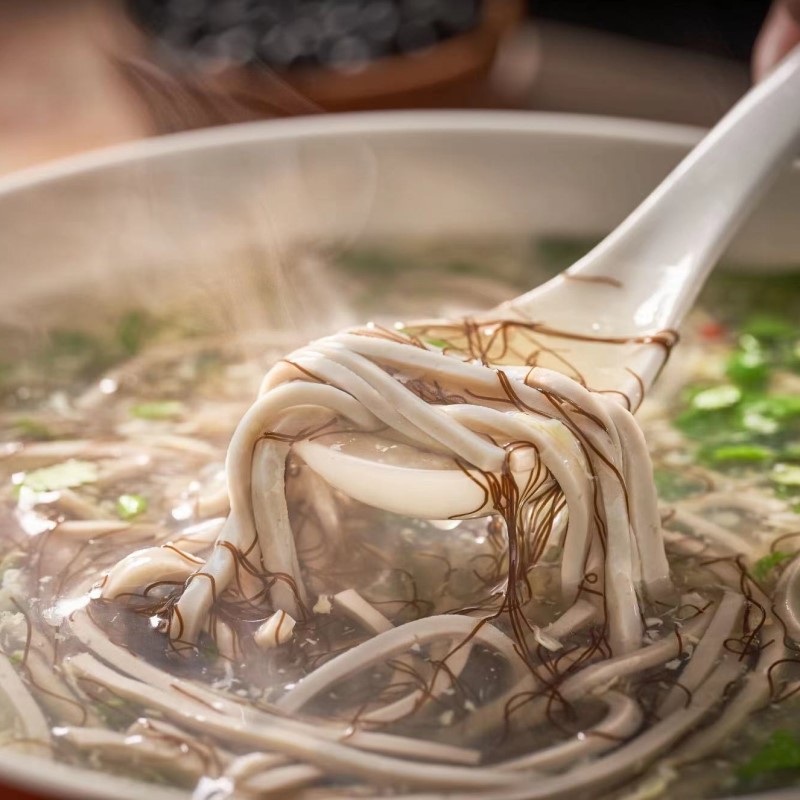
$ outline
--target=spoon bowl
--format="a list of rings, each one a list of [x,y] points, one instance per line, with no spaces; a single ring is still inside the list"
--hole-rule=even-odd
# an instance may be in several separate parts
[[[432,349],[465,363],[477,363],[501,369],[510,381],[523,381],[531,367],[546,367],[563,373],[592,391],[608,395],[635,412],[666,361],[679,336],[676,331],[724,249],[766,189],[788,164],[800,145],[800,47],[763,82],[747,93],[653,192],[618,227],[580,261],[549,282],[472,319],[406,322],[396,327],[424,349]],[[467,471],[454,468],[421,468],[352,453],[350,444],[338,440],[332,447],[302,441],[296,448],[309,465],[337,489],[365,503],[396,512],[440,519],[488,512],[492,505],[478,502],[481,491]]]
[[[430,520],[446,520],[454,517],[465,518],[484,516],[493,512],[493,504],[482,485],[478,471],[453,469],[452,459],[433,456],[410,447],[367,435],[351,434],[346,437],[337,437],[333,446],[320,440],[305,440],[295,445],[295,451],[309,467],[331,485],[347,487],[347,494],[355,500],[393,513]],[[533,464],[531,456],[519,460],[514,477],[519,486],[523,486]],[[371,479],[364,482],[365,471],[370,473]],[[550,487],[546,483],[539,492]]]

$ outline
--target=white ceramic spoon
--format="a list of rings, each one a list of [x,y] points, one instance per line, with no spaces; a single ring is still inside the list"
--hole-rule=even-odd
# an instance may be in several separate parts
[[[556,353],[539,364],[568,372],[567,363],[576,369],[591,389],[610,393],[635,410],[665,361],[669,349],[645,342],[652,335],[677,328],[693,304],[710,271],[745,218],[766,189],[800,149],[800,48],[796,48],[766,80],[749,91],[700,143],[618,228],[562,275],[476,319],[486,325],[493,320],[512,319],[541,323],[547,328],[577,334],[576,339],[544,334],[539,340]],[[335,487],[357,500],[386,510],[429,519],[444,519],[475,508],[481,491],[459,471],[434,463],[416,466],[408,450],[383,448],[355,437],[334,447],[314,442],[299,442],[295,448],[308,465]],[[602,338],[633,340],[624,345],[601,342]]]

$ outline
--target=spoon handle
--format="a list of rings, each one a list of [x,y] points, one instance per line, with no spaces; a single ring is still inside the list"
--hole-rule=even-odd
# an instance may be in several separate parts
[[[570,276],[594,279],[611,277],[623,291],[593,287],[594,305],[601,308],[607,323],[615,328],[630,322],[630,333],[677,327],[692,305],[707,276],[741,224],[769,186],[800,148],[800,47],[796,48],[764,81],[750,90],[717,124],[702,141],[616,229],[566,273]],[[534,318],[545,300],[557,301],[574,295],[575,282],[555,281],[510,303],[515,312]],[[584,301],[572,317],[579,320]]]

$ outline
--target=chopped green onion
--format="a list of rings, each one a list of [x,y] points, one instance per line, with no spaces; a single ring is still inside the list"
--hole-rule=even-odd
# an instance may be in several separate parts
[[[125,354],[131,356],[137,354],[154,332],[154,323],[144,312],[135,310],[129,312],[122,317],[117,326],[117,338],[120,346]]]
[[[800,465],[780,463],[775,465],[770,474],[771,480],[778,485],[784,487],[800,488]]]
[[[185,409],[184,405],[178,401],[154,401],[137,404],[131,407],[130,411],[131,415],[139,419],[152,420],[170,420],[175,419],[181,416]]]
[[[208,639],[204,638],[198,647],[199,652],[207,659],[215,659],[219,657],[219,650],[215,641],[209,637]]]
[[[437,348],[444,349],[450,345],[445,340],[433,338],[424,338],[423,340],[425,343]]]
[[[754,388],[764,386],[769,376],[769,365],[765,355],[760,348],[737,350],[729,357],[726,367],[726,376],[736,384],[748,388]]]
[[[773,732],[762,747],[746,762],[738,768],[737,773],[740,778],[747,780],[751,780],[779,770],[796,769],[800,768],[800,742],[788,731],[779,729]]]
[[[14,430],[16,434],[28,440],[45,441],[55,438],[55,434],[47,426],[33,418],[29,417],[20,417],[15,420],[13,424]]]
[[[775,454],[770,448],[759,445],[743,443],[745,444],[730,444],[717,446],[703,450],[700,459],[716,464],[741,463],[762,463],[770,461]]]
[[[795,441],[786,444],[781,450],[779,454],[780,461],[800,461],[800,442]]]
[[[743,333],[761,341],[770,343],[775,341],[795,338],[799,332],[784,316],[760,314],[750,318],[743,324],[741,329]]]
[[[93,356],[102,348],[98,338],[84,331],[67,329],[56,329],[50,333],[50,355],[57,358],[62,357],[80,357]]]
[[[774,568],[793,556],[780,551],[775,551],[757,560],[754,565],[752,571],[753,576],[759,581],[764,581],[768,575]]]
[[[202,376],[210,376],[221,371],[224,365],[224,362],[221,353],[214,351],[204,351],[197,354],[195,361],[195,368],[198,374]]]
[[[754,404],[761,412],[778,420],[791,419],[796,417],[800,417],[800,396],[796,395],[770,395],[760,399]]]
[[[102,701],[102,705],[115,709],[120,709],[125,708],[129,706],[129,702],[125,698],[117,697],[111,697],[107,699]]]
[[[739,387],[728,384],[706,388],[691,387],[684,395],[689,407],[673,419],[674,425],[689,437],[702,440],[707,440],[727,434],[737,428],[738,416],[738,407],[743,395]]]
[[[729,434],[734,424],[730,408],[711,413],[707,411],[690,408],[680,414],[673,420],[673,424],[686,435],[692,438],[700,440],[706,440],[720,436]]]
[[[703,483],[680,472],[657,467],[654,471],[654,480],[656,485],[658,497],[667,502],[673,502],[687,496],[701,492],[704,487]]]
[[[117,499],[116,508],[118,516],[124,520],[130,520],[146,512],[148,507],[147,499],[143,496],[138,494],[123,494]]]
[[[72,459],[62,463],[24,473],[21,480],[17,484],[35,492],[44,492],[75,487],[96,481],[98,476],[97,465],[91,462]]]
[[[762,413],[756,409],[745,409],[741,416],[741,427],[745,430],[755,434],[766,435],[768,436],[777,432],[779,428],[779,423],[773,418]]]
[[[691,401],[692,407],[698,410],[705,411],[717,410],[729,408],[735,406],[742,398],[742,391],[736,386],[726,384],[703,390],[694,395]]]

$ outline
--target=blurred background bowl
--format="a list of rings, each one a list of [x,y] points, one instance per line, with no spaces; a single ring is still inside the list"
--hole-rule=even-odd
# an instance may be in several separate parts
[[[204,75],[206,89],[240,106],[241,114],[274,116],[278,83],[283,93],[296,92],[298,109],[327,111],[472,105],[493,62],[501,41],[524,18],[524,0],[379,0],[361,5],[351,0],[282,4],[283,11],[274,10],[274,19],[264,20],[264,13],[279,4],[262,3],[260,16],[253,20],[252,6],[232,8],[227,21],[214,25],[181,17],[154,18],[154,11],[180,5],[154,0],[136,0],[130,3],[133,15],[150,38],[147,50],[152,61],[188,79],[191,73]],[[203,19],[219,9],[212,4]]]

